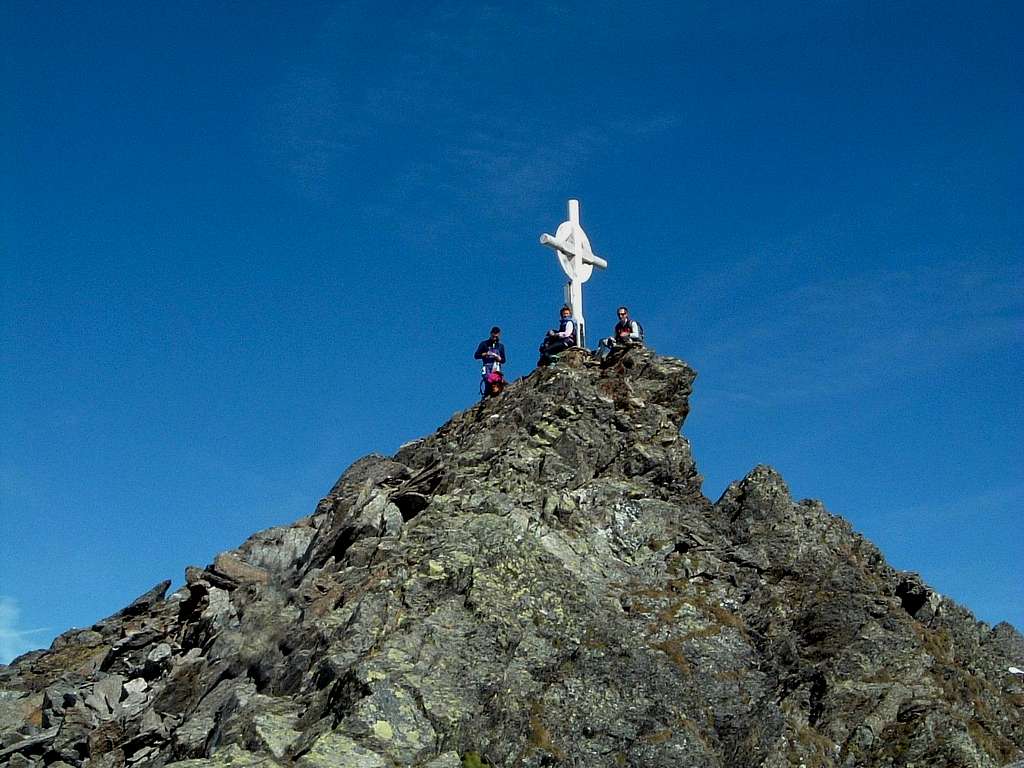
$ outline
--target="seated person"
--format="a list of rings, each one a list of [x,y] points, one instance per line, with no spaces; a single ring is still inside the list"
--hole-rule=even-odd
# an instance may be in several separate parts
[[[572,317],[572,310],[567,304],[560,309],[560,321],[558,330],[553,329],[548,331],[539,349],[540,355],[538,366],[543,365],[551,361],[553,356],[576,345],[577,339],[576,324]]]
[[[638,345],[644,345],[644,334],[642,326],[636,321],[630,318],[628,308],[624,306],[620,306],[617,311],[618,319],[613,331],[613,335],[601,340],[597,354],[600,359],[605,359],[614,348]]]

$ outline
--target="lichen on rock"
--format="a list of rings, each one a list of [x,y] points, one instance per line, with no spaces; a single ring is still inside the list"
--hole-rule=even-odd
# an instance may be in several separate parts
[[[0,668],[0,765],[9,768],[256,768],[360,768],[484,766],[750,766],[1001,766],[1024,755],[1024,683],[1006,669],[1020,661],[1024,640],[1009,624],[990,629],[914,575],[893,570],[875,547],[817,501],[795,501],[777,471],[759,465],[714,502],[704,496],[689,442],[681,434],[696,373],[684,363],[638,347],[600,363],[582,350],[507,387],[505,394],[458,413],[435,433],[402,447],[392,458],[372,454],[351,465],[307,518],[257,534],[204,568],[187,568],[185,587],[168,596],[165,581],[118,614]]]

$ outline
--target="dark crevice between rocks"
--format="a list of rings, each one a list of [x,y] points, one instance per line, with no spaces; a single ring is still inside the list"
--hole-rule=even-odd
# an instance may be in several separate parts
[[[811,726],[815,726],[820,720],[824,712],[825,704],[825,698],[828,688],[825,676],[821,672],[817,672],[812,676],[809,694],[809,704],[808,721]]]
[[[354,544],[359,537],[356,529],[351,526],[347,526],[339,532],[333,544],[330,548],[328,558],[323,559],[325,563],[328,559],[333,558],[336,563],[340,563],[348,549]],[[323,562],[317,564],[318,567],[323,565]]]
[[[273,696],[294,696],[300,692],[314,657],[310,651],[305,650],[295,653],[287,663],[284,670],[277,676],[271,690]]]
[[[913,618],[928,600],[928,591],[920,581],[912,578],[906,578],[900,582],[895,591],[896,596],[900,599],[902,607]]]
[[[438,488],[444,478],[444,465],[439,461],[434,461],[418,471],[402,483],[390,493],[389,499],[399,510],[404,522],[408,522],[417,516],[429,506],[431,496]]]
[[[404,522],[408,522],[414,518],[425,509],[429,506],[430,500],[426,495],[415,492],[407,492],[399,495],[392,495],[391,500],[399,510],[402,516]]]
[[[179,611],[177,620],[180,625],[186,625],[195,621],[201,612],[201,606],[203,599],[207,596],[208,592],[204,586],[200,584],[189,584],[189,597],[182,601]]]
[[[328,697],[328,709],[333,717],[333,727],[338,727],[342,720],[353,711],[355,704],[362,699],[368,697],[372,692],[369,686],[357,678],[354,673],[348,672],[333,685]]]
[[[263,663],[263,659],[251,662],[246,669],[246,677],[252,681],[255,685],[258,693],[264,693],[271,692],[274,683],[273,668]]]
[[[337,679],[336,673],[332,665],[328,664],[319,664],[312,676],[312,682],[314,690],[322,690],[332,683]]]

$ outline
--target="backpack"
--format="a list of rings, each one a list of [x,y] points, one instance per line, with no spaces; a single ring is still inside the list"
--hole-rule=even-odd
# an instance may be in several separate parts
[[[482,398],[493,397],[501,394],[505,385],[505,381],[503,375],[500,370],[493,370],[481,377],[480,392]]]

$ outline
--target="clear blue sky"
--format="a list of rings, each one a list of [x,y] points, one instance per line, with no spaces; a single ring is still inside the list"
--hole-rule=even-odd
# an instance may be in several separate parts
[[[611,266],[589,282],[585,295],[592,330],[612,326],[616,304],[630,304],[656,350],[686,359],[700,372],[687,427],[710,498],[761,461],[780,469],[797,497],[817,497],[877,543],[895,566],[914,570],[989,621],[1024,622],[1021,449],[1024,305],[1022,4],[1009,2],[581,3],[38,3],[8,1],[0,12],[2,167],[0,171],[0,396],[0,661],[117,610],[139,593],[263,529],[307,515],[350,461],[430,432],[476,398],[475,346],[493,322],[505,327],[512,376],[530,372],[542,332],[556,321],[563,276],[537,238],[563,220],[568,196],[581,198],[583,225]]]

